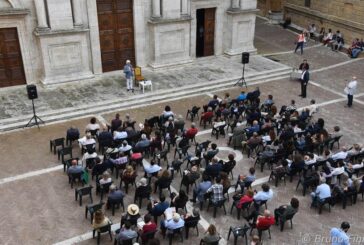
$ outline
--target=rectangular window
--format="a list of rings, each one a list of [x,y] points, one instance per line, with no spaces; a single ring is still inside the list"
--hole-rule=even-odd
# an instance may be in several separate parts
[[[311,0],[305,0],[305,7],[306,7],[310,8],[311,4]]]

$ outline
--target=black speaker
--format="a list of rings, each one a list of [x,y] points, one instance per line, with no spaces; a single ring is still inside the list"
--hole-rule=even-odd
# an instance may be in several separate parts
[[[242,64],[248,64],[249,62],[249,55],[251,55],[247,52],[243,52],[242,55]]]
[[[38,98],[37,89],[36,85],[30,84],[32,85],[28,85],[26,86],[28,97],[30,100],[35,99],[37,99]]]

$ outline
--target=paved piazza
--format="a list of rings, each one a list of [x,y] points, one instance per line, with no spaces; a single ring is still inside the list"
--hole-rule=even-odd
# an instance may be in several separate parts
[[[92,240],[90,220],[84,218],[85,206],[89,201],[85,196],[82,208],[74,199],[74,190],[70,188],[67,177],[60,162],[49,150],[49,140],[65,136],[66,129],[73,125],[83,131],[93,113],[53,123],[48,123],[39,130],[35,127],[4,132],[0,133],[0,154],[2,158],[0,175],[1,215],[0,244],[96,244],[96,239]],[[252,57],[252,62],[247,67],[248,75],[253,76],[265,71],[283,69],[288,66],[296,67],[305,57],[311,65],[312,81],[308,86],[308,95],[306,99],[299,98],[300,88],[299,82],[290,80],[287,75],[280,76],[273,80],[247,80],[249,91],[259,86],[264,99],[269,93],[273,95],[278,108],[294,99],[300,108],[307,106],[311,99],[316,99],[320,109],[315,118],[324,117],[327,130],[338,124],[344,135],[339,144],[350,146],[354,143],[364,144],[364,136],[362,124],[364,117],[364,61],[360,59],[351,60],[344,54],[334,52],[311,41],[303,56],[292,53],[295,34],[279,27],[270,25],[262,19],[257,19],[255,44],[258,49],[258,53],[267,57]],[[351,227],[348,233],[351,237],[351,244],[364,244],[363,200],[360,195],[356,204],[343,210],[340,204],[333,206],[330,214],[326,208],[320,216],[316,209],[310,209],[310,195],[302,196],[302,189],[296,190],[297,176],[292,183],[280,183],[277,188],[271,183],[274,193],[273,199],[268,202],[268,208],[272,211],[279,206],[288,203],[292,196],[299,198],[300,208],[293,220],[293,230],[287,222],[283,232],[276,226],[271,227],[271,239],[264,233],[263,238],[264,244],[329,244],[329,231],[331,227],[338,227],[343,220],[350,222]],[[41,113],[84,105],[92,106],[105,100],[115,99],[125,96],[131,101],[141,95],[126,94],[125,83],[116,72],[86,83],[68,84],[40,89],[40,99],[35,101]],[[242,65],[235,59],[220,57],[199,60],[189,67],[156,72],[146,69],[144,74],[152,79],[155,90],[153,94],[166,89],[176,89],[180,86],[188,84],[204,83],[215,80],[234,78],[240,76]],[[97,113],[97,119],[109,121],[117,111],[123,116],[129,112],[138,123],[152,116],[160,114],[167,103],[175,113],[185,116],[187,110],[194,105],[204,105],[214,93],[222,96],[227,91],[234,97],[239,94],[239,87],[227,86],[198,94],[194,93],[190,96],[187,89],[182,99],[170,97],[164,101],[147,101],[132,108]],[[25,90],[12,88],[0,92],[0,124],[4,126],[10,120],[29,120],[30,102],[25,99]],[[246,221],[242,218],[239,222],[236,217],[236,210],[231,216],[229,212],[232,201],[230,192],[230,201],[226,204],[227,216],[220,209],[216,218],[212,218],[212,210],[203,209],[202,214],[203,220],[199,225],[200,236],[198,238],[194,230],[190,230],[189,244],[198,244],[208,224],[215,224],[222,239],[220,244],[233,244],[233,239],[227,240],[229,226],[243,225]],[[358,94],[355,98],[353,108],[349,109],[344,107],[346,100],[344,92],[345,80],[354,75],[358,77]],[[227,147],[227,137],[211,138],[210,129],[201,129],[196,141],[210,140],[222,148],[217,157],[225,159],[230,151]],[[235,169],[233,184],[238,174],[246,173],[255,162],[244,154]],[[270,172],[267,168],[264,172],[257,171],[258,180],[253,188],[259,190],[261,184],[267,181]],[[114,217],[108,209],[105,214],[114,222],[113,228],[117,228],[123,210],[117,210]],[[133,202],[135,188],[131,187],[128,194],[124,200],[125,206]],[[177,173],[172,184],[173,188],[179,189],[181,178]],[[101,237],[101,244],[113,244],[107,235]],[[80,151],[76,143],[73,148],[74,157],[80,157]],[[146,203],[144,202],[140,212],[146,214]],[[169,163],[173,158],[174,148],[168,156]],[[142,177],[143,171],[139,168],[138,179]],[[98,201],[99,197],[93,192],[94,201]],[[149,90],[141,99],[149,98]],[[186,127],[190,126],[190,120],[186,120]],[[192,203],[188,203],[188,210],[192,209]],[[158,234],[164,244],[169,244]],[[240,237],[237,244],[244,244]],[[119,185],[120,178],[114,182]],[[191,146],[191,153],[195,150]]]

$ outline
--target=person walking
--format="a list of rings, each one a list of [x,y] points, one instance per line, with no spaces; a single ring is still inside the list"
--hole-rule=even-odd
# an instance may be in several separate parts
[[[124,72],[127,84],[127,91],[132,90],[130,91],[134,92],[132,80],[133,74],[133,68],[131,64],[130,60],[127,60],[125,65],[124,68],[123,72]]]
[[[297,40],[297,44],[294,52],[295,54],[298,49],[299,47],[301,51],[301,56],[303,53],[303,48],[305,40],[305,33],[303,30],[302,33],[298,35]]]
[[[354,76],[353,76],[351,81],[347,84],[344,90],[347,95],[348,99],[348,103],[347,103],[346,107],[352,107],[353,99],[353,97],[356,91],[357,87],[357,78]]]
[[[344,222],[341,223],[341,227],[339,228],[332,228],[330,232],[330,236],[331,244],[334,245],[350,245],[350,240],[348,235],[346,234],[349,229],[350,229],[350,225],[349,223],[344,221]]]
[[[306,98],[307,89],[307,85],[309,81],[310,77],[309,71],[305,68],[307,67],[303,67],[303,69],[300,80],[301,82],[301,94],[299,96],[303,97],[301,98]]]

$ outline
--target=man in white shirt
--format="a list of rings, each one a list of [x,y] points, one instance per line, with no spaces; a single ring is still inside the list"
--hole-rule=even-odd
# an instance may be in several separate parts
[[[317,185],[316,191],[311,193],[312,201],[312,202],[311,206],[316,207],[318,203],[318,202],[322,202],[327,198],[331,197],[331,190],[329,185],[327,184],[326,183],[326,179],[321,177],[320,182],[321,183],[318,187]]]
[[[333,155],[332,154],[332,159],[335,161],[339,160],[343,160],[346,159],[346,158],[348,154],[347,149],[346,147],[342,147],[342,151],[339,152]]]
[[[348,98],[348,102],[346,107],[352,107],[353,97],[354,93],[355,94],[357,87],[357,79],[354,75],[352,78],[352,79],[347,85],[344,91],[346,92]]]

